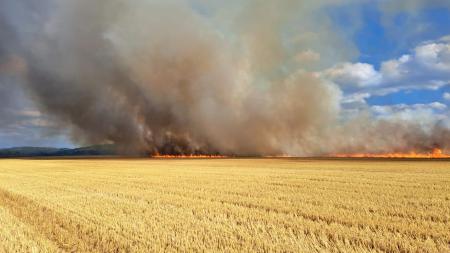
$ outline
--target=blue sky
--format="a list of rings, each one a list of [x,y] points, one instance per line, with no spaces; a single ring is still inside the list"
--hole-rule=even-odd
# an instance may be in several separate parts
[[[450,13],[449,9],[436,7],[423,9],[415,13],[410,13],[400,12],[389,18],[389,26],[383,25],[383,14],[379,9],[367,4],[362,10],[363,26],[354,34],[353,38],[360,52],[359,61],[369,63],[379,68],[381,62],[394,58],[407,53],[418,44],[428,40],[434,40],[444,36],[450,34],[450,17]],[[414,30],[422,26],[426,28],[416,31]],[[338,25],[340,20],[335,20]]]
[[[380,71],[383,63],[391,60],[400,58],[401,56],[414,54],[415,48],[421,45],[436,43],[440,39],[450,34],[450,9],[443,6],[424,6],[413,11],[402,11],[386,14],[379,5],[368,2],[364,4],[352,4],[328,9],[333,21],[355,44],[359,52],[358,56],[352,63],[363,63],[372,66],[375,71]],[[425,72],[419,77],[424,84],[421,88],[419,83],[413,87],[379,95],[373,93],[365,100],[369,106],[375,105],[416,104],[425,104],[439,102],[448,105],[450,101],[444,98],[444,94],[450,92],[449,86],[444,84],[440,87],[426,88],[426,81],[440,81],[448,83],[450,79],[449,72],[441,73],[438,78],[433,74],[428,75],[429,70],[422,70]],[[398,86],[415,81],[407,79],[403,81],[381,81],[377,88],[384,86]],[[351,94],[358,91],[363,92],[370,90],[370,88],[359,87],[358,89],[351,89],[345,94]],[[355,15],[359,20],[359,24],[355,24]],[[448,41],[441,44],[449,45]],[[350,84],[342,83],[343,87]],[[350,82],[352,80],[344,80]]]

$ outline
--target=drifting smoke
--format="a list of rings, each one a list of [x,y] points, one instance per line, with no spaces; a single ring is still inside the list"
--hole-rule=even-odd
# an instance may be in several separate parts
[[[185,1],[108,0],[50,1],[3,0],[0,4],[0,57],[7,53],[19,56],[26,62],[27,91],[42,111],[53,117],[62,128],[70,128],[74,140],[83,143],[115,143],[127,152],[167,153],[174,154],[211,153],[246,155],[268,155],[272,154],[313,155],[348,151],[427,150],[434,147],[449,148],[449,130],[436,125],[431,132],[418,126],[395,121],[369,123],[371,119],[361,119],[343,123],[339,121],[341,92],[335,84],[322,80],[316,75],[301,68],[286,67],[282,64],[291,53],[282,45],[283,25],[296,16],[293,10],[302,7],[307,1],[287,1],[263,3],[248,1],[248,6],[233,16],[236,21],[224,30],[217,29]],[[312,38],[305,43],[314,44]],[[342,42],[333,37],[337,44]]]

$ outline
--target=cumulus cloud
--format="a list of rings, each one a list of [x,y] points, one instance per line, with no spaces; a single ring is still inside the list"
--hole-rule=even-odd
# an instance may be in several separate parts
[[[432,81],[440,80],[448,82],[450,78],[450,42],[444,38],[437,41],[427,42],[415,48],[411,54],[404,55],[398,59],[389,61],[382,63],[381,72],[386,81],[386,82],[393,81],[401,81],[406,79],[411,80],[417,79],[420,81],[434,80]]]
[[[450,100],[450,93],[447,92],[443,94],[443,98],[446,100]]]
[[[336,66],[325,71],[324,74],[325,78],[330,79],[339,84],[342,88],[349,87],[358,87],[360,88],[365,87],[376,86],[380,84],[382,80],[382,77],[380,73],[376,71],[372,65],[364,63],[344,63],[336,65]]]
[[[366,63],[341,63],[332,68],[326,70],[321,73],[322,76],[335,82],[345,89],[352,88],[367,90],[371,89],[371,95],[384,95],[402,90],[425,89],[429,89],[436,90],[450,84],[450,42],[447,37],[434,41],[429,41],[422,44],[413,49],[410,54],[406,54],[398,58],[382,62],[380,69],[376,70],[374,66]]]
[[[394,114],[399,113],[408,112],[406,113],[411,113],[411,118],[416,117],[410,112],[424,111],[431,112],[440,111],[440,112],[444,111],[448,109],[446,105],[439,102],[431,102],[433,103],[425,104],[414,104],[410,105],[406,104],[384,105],[383,106],[377,105],[375,105],[371,107],[374,112],[379,115],[387,116],[392,117]]]
[[[341,101],[342,103],[347,104],[352,104],[356,103],[365,104],[366,99],[370,98],[371,96],[371,94],[367,92],[361,92],[359,93],[351,93],[343,97],[343,98]]]

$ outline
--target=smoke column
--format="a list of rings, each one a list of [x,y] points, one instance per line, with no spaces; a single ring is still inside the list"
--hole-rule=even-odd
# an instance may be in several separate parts
[[[297,15],[291,10],[301,8],[307,16],[306,3],[318,7],[322,1],[286,1],[262,3],[249,0],[241,10],[228,13],[224,12],[219,14],[233,20],[225,25],[227,29],[220,29],[187,1],[63,0],[57,1],[3,0],[0,4],[0,58],[7,53],[21,58],[26,64],[24,89],[41,110],[52,117],[61,128],[69,128],[74,141],[84,144],[115,143],[126,153],[162,153],[173,154],[214,153],[242,155],[315,155],[352,151],[428,150],[432,147],[449,148],[448,129],[435,123],[429,132],[419,126],[399,121],[373,121],[362,117],[346,122],[339,119],[341,91],[335,84],[322,80],[305,66],[289,66],[284,63],[292,52],[282,44],[283,26]],[[305,20],[305,25],[326,29],[326,22],[320,23]],[[330,31],[325,31],[334,44],[344,43]],[[306,40],[296,51],[315,43]],[[353,51],[350,46],[343,51]]]

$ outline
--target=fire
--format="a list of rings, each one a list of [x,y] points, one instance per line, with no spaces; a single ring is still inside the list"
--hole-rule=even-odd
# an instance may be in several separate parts
[[[164,159],[206,159],[221,158],[225,158],[228,156],[218,155],[198,155],[194,154],[186,155],[166,155],[158,154],[159,153],[150,156],[153,158]]]
[[[414,152],[406,153],[386,153],[376,154],[366,153],[344,154],[340,154],[332,155],[332,157],[347,158],[426,158],[431,159],[450,158],[450,155],[443,153],[442,149],[436,148],[429,153],[418,153]]]

